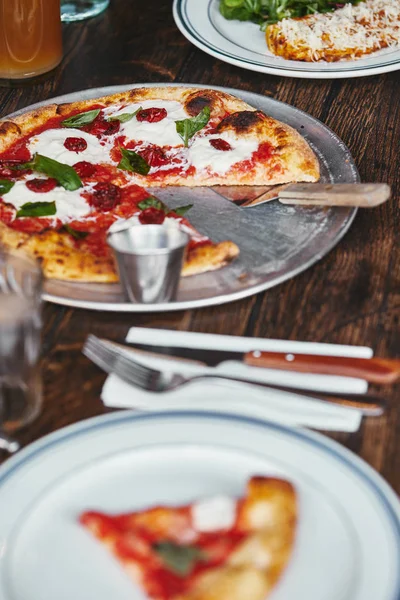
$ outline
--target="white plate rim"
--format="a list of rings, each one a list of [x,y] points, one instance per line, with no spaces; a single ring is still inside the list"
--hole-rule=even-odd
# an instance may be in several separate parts
[[[400,69],[400,49],[396,51],[398,57],[393,60],[379,63],[375,65],[362,65],[357,67],[357,61],[351,61],[351,66],[347,63],[335,63],[336,69],[324,69],[312,70],[302,66],[294,67],[275,66],[272,62],[259,63],[247,59],[239,53],[235,55],[226,51],[218,45],[212,44],[210,40],[203,38],[199,30],[192,26],[184,12],[187,3],[192,1],[197,2],[197,0],[174,0],[173,7],[173,15],[176,25],[182,34],[194,45],[208,54],[222,61],[248,70],[287,77],[293,77],[311,79],[337,79],[341,78],[370,76],[393,71]],[[209,15],[211,5],[218,0],[207,0],[207,14]],[[204,0],[197,5],[204,11]],[[217,31],[216,38],[220,35]],[[372,56],[370,60],[377,57]],[[212,26],[212,21],[208,19]]]
[[[97,416],[65,427],[34,442],[0,466],[0,499],[3,487],[10,477],[20,477],[31,461],[52,450],[58,445],[71,444],[77,436],[88,436],[89,441],[91,434],[100,429],[111,429],[115,426],[148,422],[163,423],[177,419],[187,419],[193,423],[196,418],[200,418],[204,420],[221,421],[226,424],[233,423],[241,423],[275,432],[288,438],[296,439],[327,455],[330,460],[334,460],[340,463],[353,475],[362,480],[376,499],[392,525],[398,555],[400,560],[400,503],[395,493],[381,475],[362,459],[338,443],[316,432],[298,428],[293,428],[274,422],[238,415],[228,415],[223,413],[206,411],[187,411],[175,410],[155,413],[138,413],[134,411],[127,411]],[[396,578],[394,591],[395,595],[388,600],[398,600],[400,596],[400,574],[398,570]]]

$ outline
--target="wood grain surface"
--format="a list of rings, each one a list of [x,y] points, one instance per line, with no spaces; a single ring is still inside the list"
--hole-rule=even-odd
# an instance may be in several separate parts
[[[89,332],[112,339],[122,339],[131,325],[310,341],[369,345],[381,357],[399,357],[400,269],[399,238],[399,200],[400,78],[398,72],[363,78],[326,81],[283,78],[251,72],[220,62],[194,47],[179,32],[172,19],[171,2],[128,0],[111,0],[109,9],[97,18],[64,26],[64,61],[51,77],[39,83],[12,88],[0,88],[0,116],[53,96],[93,87],[140,82],[171,82],[219,85],[260,93],[291,104],[317,117],[337,133],[350,148],[364,182],[387,182],[392,186],[393,196],[389,202],[375,209],[360,211],[349,233],[333,251],[316,265],[296,278],[257,296],[222,306],[169,314],[141,315],[104,313],[70,309],[47,304],[44,311],[43,351],[44,407],[40,418],[18,436],[23,444],[76,421],[106,412],[99,397],[105,376],[81,354],[82,345]],[[357,434],[328,434],[362,457],[383,475],[396,491],[400,493],[400,386],[394,385],[378,389],[390,406],[384,417],[365,419]]]

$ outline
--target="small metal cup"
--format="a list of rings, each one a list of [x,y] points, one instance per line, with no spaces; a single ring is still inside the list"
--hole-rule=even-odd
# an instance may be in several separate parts
[[[109,243],[115,254],[121,283],[128,299],[133,302],[144,303],[155,303],[168,302],[176,297],[185,250],[189,240],[189,235],[178,228],[168,228],[162,225],[135,225],[120,229],[111,229],[107,237]]]

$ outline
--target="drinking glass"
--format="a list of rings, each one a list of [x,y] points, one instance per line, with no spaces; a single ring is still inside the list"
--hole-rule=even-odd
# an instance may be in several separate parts
[[[7,85],[41,75],[50,71],[58,65],[62,58],[62,37],[60,13],[60,0],[0,0],[0,84]]]
[[[64,22],[68,22],[77,21],[96,16],[105,10],[109,4],[109,0],[61,0],[61,20]]]
[[[41,328],[41,302],[42,274],[39,264],[32,259],[16,252],[5,252],[0,249],[0,432],[11,433],[17,429],[30,423],[40,412],[42,397],[41,377],[38,363],[40,350]]]

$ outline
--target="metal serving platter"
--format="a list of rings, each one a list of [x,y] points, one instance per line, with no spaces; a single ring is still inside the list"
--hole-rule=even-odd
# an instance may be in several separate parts
[[[44,300],[62,305],[103,311],[126,312],[161,312],[195,308],[217,305],[247,297],[277,285],[307,269],[329,252],[347,232],[356,214],[356,208],[322,208],[284,205],[276,201],[245,209],[238,207],[208,188],[151,188],[151,194],[157,195],[171,207],[193,203],[189,218],[196,227],[215,241],[229,239],[237,243],[240,249],[240,256],[228,266],[216,271],[182,279],[176,301],[168,303],[144,304],[126,302],[119,284],[101,284],[66,282],[47,279],[44,289]],[[306,138],[319,158],[321,169],[321,181],[339,183],[359,182],[359,176],[350,152],[341,140],[327,127],[311,116],[291,106],[268,97],[241,90],[212,86],[216,89],[236,95],[251,105],[290,125]],[[71,93],[30,106],[9,116],[10,118],[51,102],[62,103],[94,98],[138,87],[176,86],[180,84],[138,84],[106,87]],[[212,87],[196,84],[187,84],[181,87]]]

